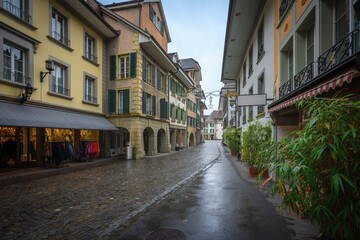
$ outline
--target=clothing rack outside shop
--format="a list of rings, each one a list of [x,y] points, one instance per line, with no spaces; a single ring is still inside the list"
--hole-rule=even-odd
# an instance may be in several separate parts
[[[62,164],[68,162],[73,161],[75,156],[75,150],[73,144],[69,141],[48,141],[50,142],[45,142],[44,147],[43,158],[44,156],[44,165],[48,164],[46,165],[49,167],[58,167]]]
[[[93,139],[82,139],[81,141],[80,139],[79,154],[78,152],[79,159],[80,161],[84,161],[88,162],[91,158],[91,160],[99,156],[100,150],[99,145],[97,141]]]

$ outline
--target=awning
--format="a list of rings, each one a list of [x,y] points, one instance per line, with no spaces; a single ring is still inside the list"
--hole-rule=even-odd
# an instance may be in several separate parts
[[[86,114],[76,113],[33,106],[4,102],[0,102],[0,126],[26,127],[43,128],[51,128],[74,129],[101,130],[119,130],[103,117]]]
[[[352,70],[346,72],[333,78],[332,79],[298,95],[269,109],[268,108],[268,112],[275,112],[287,107],[288,107],[296,103],[297,101],[305,99],[327,92],[331,89],[335,89],[336,87],[341,86],[346,82],[351,83],[354,74],[356,70],[352,68]]]

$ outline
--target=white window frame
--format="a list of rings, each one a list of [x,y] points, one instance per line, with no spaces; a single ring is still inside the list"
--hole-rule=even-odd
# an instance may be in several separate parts
[[[119,56],[119,79],[125,79],[129,78],[130,74],[130,56],[128,55],[122,55],[124,56]],[[121,61],[124,60],[123,62]],[[124,64],[123,66],[121,65]]]
[[[148,61],[146,61],[146,82],[151,83],[152,83],[152,64]]]
[[[85,32],[84,35],[84,41],[85,39],[84,46],[84,56],[94,62],[97,62],[96,45],[96,38],[95,38],[91,35],[89,33]]]
[[[60,64],[54,63],[54,69],[51,73],[51,92],[62,95],[67,95],[65,94],[66,84],[66,75],[65,77],[66,68]],[[61,75],[62,81],[62,86],[59,82],[60,77]],[[62,71],[62,77],[61,74],[61,69]],[[54,81],[54,76],[55,78],[55,84]],[[62,93],[61,90],[61,86],[62,88]]]
[[[119,114],[123,114],[124,112],[123,104],[124,100],[124,93],[123,95],[124,91],[123,90],[119,90],[118,93],[118,112]]]
[[[5,44],[11,48],[10,59],[10,78],[5,78],[5,63],[3,62],[3,75],[4,79],[12,82],[16,82],[18,83],[25,84],[25,67],[26,63],[25,58],[25,51],[22,49],[8,42],[4,42],[3,45],[3,50]],[[21,71],[16,70],[15,67],[16,63],[14,62],[16,61],[15,56],[15,50],[20,51],[21,56],[22,60],[22,67]],[[18,72],[20,73],[21,77],[21,81],[17,81],[17,77],[16,77]],[[4,61],[5,56],[3,52],[3,61]]]
[[[70,17],[68,16],[64,13],[57,7],[54,4],[50,3],[50,11],[49,22],[50,22],[49,26],[49,30],[51,38],[56,40],[56,41],[69,48],[70,48]],[[63,28],[58,33],[58,28],[57,24],[59,17],[63,19]],[[54,24],[53,19],[53,14],[55,14],[55,27]],[[57,34],[61,34],[58,37]]]
[[[91,102],[95,102],[94,98],[95,98],[94,92],[95,88],[95,80],[87,76],[85,78],[85,87],[84,91],[85,95],[84,97],[85,101]]]

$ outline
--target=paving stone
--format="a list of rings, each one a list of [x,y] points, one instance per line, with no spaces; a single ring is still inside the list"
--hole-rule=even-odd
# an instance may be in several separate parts
[[[98,239],[105,236],[99,236],[98,234],[110,228],[111,224],[118,223],[140,209],[146,204],[173,187],[196,172],[204,168],[219,156],[217,146],[219,142],[209,143],[196,147],[162,156],[145,158],[137,160],[119,160],[107,165],[98,166],[79,171],[43,178],[1,187],[0,192],[0,239],[4,237],[11,239],[22,238],[27,231],[31,235],[31,239],[59,239],[60,235],[64,239]],[[5,232],[14,232],[10,235],[6,235]]]

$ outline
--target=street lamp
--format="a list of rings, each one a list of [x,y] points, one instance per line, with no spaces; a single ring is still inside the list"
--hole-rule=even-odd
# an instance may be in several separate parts
[[[21,98],[20,102],[23,103],[28,100],[31,96],[33,91],[33,86],[29,83],[24,87],[26,88],[22,91],[21,96]]]
[[[52,60],[50,59],[49,59],[45,61],[45,67],[48,71],[49,72],[44,72],[40,71],[40,82],[43,82],[43,80],[47,74],[52,72],[54,69],[54,64]]]

